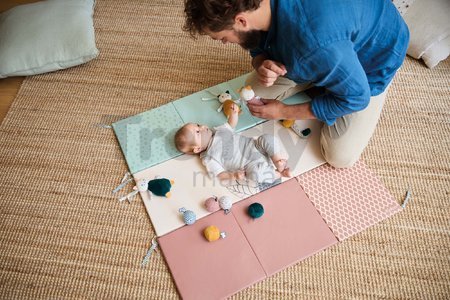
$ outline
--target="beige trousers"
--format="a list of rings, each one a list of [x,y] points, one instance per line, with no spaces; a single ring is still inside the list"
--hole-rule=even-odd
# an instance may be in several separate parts
[[[322,153],[326,161],[333,166],[337,168],[341,168],[350,167],[357,162],[364,149],[368,144],[374,132],[381,113],[389,85],[384,92],[377,96],[371,97],[370,102],[367,108],[361,111],[350,114],[337,119],[333,126],[322,125],[321,134],[320,140]],[[246,81],[246,85],[251,85],[256,94],[262,98],[282,100],[308,88],[312,87],[312,84],[297,85],[296,83],[284,77],[279,77],[275,83],[269,87],[262,86],[258,83],[255,70],[248,77]]]

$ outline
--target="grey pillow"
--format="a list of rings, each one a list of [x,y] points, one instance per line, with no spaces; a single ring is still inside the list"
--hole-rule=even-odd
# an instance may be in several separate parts
[[[12,76],[18,76],[39,74],[67,68],[88,62],[97,56],[99,52],[96,47],[93,23],[93,15],[95,0],[48,0],[40,2],[18,6],[0,14],[0,78]]]

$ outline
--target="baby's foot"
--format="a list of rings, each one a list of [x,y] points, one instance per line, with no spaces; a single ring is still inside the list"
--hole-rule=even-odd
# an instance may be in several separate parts
[[[276,168],[280,173],[286,169],[287,164],[287,160],[285,159],[279,159],[281,160],[274,161],[274,164]]]
[[[290,177],[288,178],[292,177],[292,174],[289,168],[285,168],[284,170],[279,173],[284,177]]]

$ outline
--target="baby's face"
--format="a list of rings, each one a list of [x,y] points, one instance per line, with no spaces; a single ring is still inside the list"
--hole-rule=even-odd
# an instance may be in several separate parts
[[[207,126],[193,123],[188,123],[185,128],[188,130],[189,134],[192,139],[194,148],[193,151],[196,154],[206,150],[207,147],[212,137],[212,132]]]

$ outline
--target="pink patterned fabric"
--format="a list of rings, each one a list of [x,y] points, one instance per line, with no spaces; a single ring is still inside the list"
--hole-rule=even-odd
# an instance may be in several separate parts
[[[339,240],[341,241],[387,218],[401,210],[400,206],[389,192],[375,175],[371,173],[363,162],[359,160],[353,168],[345,169],[336,169],[327,164],[321,166],[297,177],[298,181],[325,221]]]

